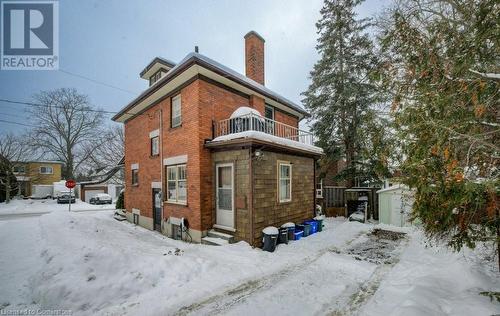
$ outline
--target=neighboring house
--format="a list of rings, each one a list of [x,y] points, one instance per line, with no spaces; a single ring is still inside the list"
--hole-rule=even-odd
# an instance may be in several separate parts
[[[78,183],[80,190],[80,197],[82,201],[89,202],[91,198],[100,193],[106,193],[110,195],[115,202],[124,187],[124,172],[123,168],[124,164],[124,157],[114,166],[99,170],[96,174],[92,175],[88,181],[83,181]]]
[[[26,162],[14,162],[13,172],[15,175],[19,184],[18,194],[26,197],[29,196],[44,197],[48,195],[52,195],[53,187],[53,183],[61,180],[61,174],[63,162],[55,161],[30,161]]]
[[[148,80],[151,86],[112,118],[125,124],[125,203],[127,218],[147,228],[156,230],[173,237],[181,217],[189,227],[187,231],[195,243],[214,230],[232,235],[235,240],[244,240],[255,246],[261,245],[262,229],[269,225],[278,226],[288,221],[299,222],[314,217],[315,199],[315,165],[323,150],[313,145],[312,135],[298,129],[299,122],[308,114],[299,106],[264,86],[264,39],[253,30],[245,36],[245,56],[246,76],[198,53],[190,53],[178,64],[156,57],[141,73],[141,78]]]

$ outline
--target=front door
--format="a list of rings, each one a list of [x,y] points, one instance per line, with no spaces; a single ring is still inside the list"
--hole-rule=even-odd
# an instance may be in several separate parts
[[[233,169],[233,163],[226,163],[224,164],[218,164],[216,167],[216,223],[217,225],[229,228],[234,228],[234,211],[233,192],[234,188]]]
[[[152,191],[153,219],[154,225],[154,229],[161,232],[161,227],[162,209],[162,205],[161,190],[158,188],[154,188]]]

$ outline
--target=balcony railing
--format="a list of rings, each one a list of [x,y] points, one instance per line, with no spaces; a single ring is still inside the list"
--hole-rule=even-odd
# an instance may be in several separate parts
[[[253,113],[249,113],[244,115],[219,121],[214,123],[214,137],[249,131],[256,131],[261,132],[278,137],[287,139],[310,145],[314,145],[313,134],[299,129],[289,125],[269,119]]]

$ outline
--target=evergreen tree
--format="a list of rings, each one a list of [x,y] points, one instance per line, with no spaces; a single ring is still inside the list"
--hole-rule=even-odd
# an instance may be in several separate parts
[[[500,3],[494,0],[475,1],[467,0],[439,1],[411,0],[400,4],[387,15],[381,35],[381,41],[384,59],[382,73],[386,88],[393,93],[393,109],[404,156],[402,166],[404,182],[415,189],[415,202],[413,206],[413,217],[420,219],[429,237],[445,240],[458,251],[464,245],[474,248],[476,241],[490,241],[498,247],[500,222],[498,204],[499,182],[499,142],[500,130],[499,117],[500,59]]]
[[[348,187],[353,187],[355,178],[359,175],[368,175],[377,176],[380,170],[385,171],[382,157],[374,155],[366,155],[375,144],[380,144],[380,137],[385,135],[379,132],[384,128],[379,124],[375,124],[376,116],[372,106],[376,103],[376,91],[370,77],[376,63],[376,59],[373,52],[373,44],[367,32],[370,22],[366,19],[358,19],[354,10],[363,0],[325,0],[321,13],[322,17],[316,24],[319,36],[317,47],[321,59],[315,64],[311,74],[312,82],[304,94],[304,105],[312,114],[312,130],[318,138],[317,145],[324,149],[326,156],[323,160],[329,163],[345,159],[346,168],[337,175],[337,180],[345,180]]]

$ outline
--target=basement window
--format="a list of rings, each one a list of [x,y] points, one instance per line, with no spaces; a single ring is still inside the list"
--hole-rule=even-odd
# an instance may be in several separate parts
[[[39,170],[39,173],[42,174],[53,174],[53,168],[50,166],[41,166]]]
[[[167,201],[171,203],[183,204],[187,204],[187,177],[186,166],[184,163],[183,165],[167,166]]]
[[[292,165],[287,162],[278,162],[278,195],[280,203],[287,202],[291,202],[292,182]]]

